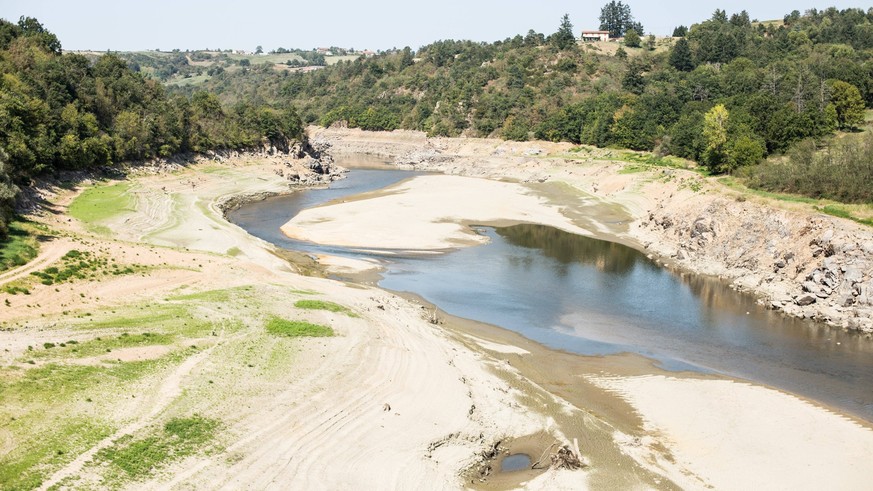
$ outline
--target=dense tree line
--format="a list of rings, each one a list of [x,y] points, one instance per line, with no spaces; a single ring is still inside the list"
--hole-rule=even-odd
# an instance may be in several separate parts
[[[339,64],[308,74],[280,74],[268,69],[216,76],[205,86],[225,101],[257,98],[296,105],[306,121],[327,125],[341,123],[373,130],[416,129],[435,135],[494,136],[517,140],[533,138],[655,151],[700,161],[716,172],[732,172],[808,138],[821,139],[839,129],[851,129],[862,124],[864,108],[873,105],[873,9],[831,9],[790,14],[783,23],[755,23],[746,12],[731,14],[719,9],[707,20],[676,32],[687,35],[672,42],[668,50],[627,47],[609,56],[594,46],[566,42],[567,17],[550,37],[533,31],[493,43],[446,40],[435,42],[416,51],[405,50]]]
[[[17,186],[27,184],[30,178],[43,173],[69,169],[88,169],[128,160],[138,160],[225,148],[242,149],[259,146],[270,140],[280,143],[302,138],[302,122],[292,107],[287,105],[280,109],[243,102],[230,107],[223,107],[216,96],[201,92],[188,97],[167,95],[163,87],[155,80],[146,78],[129,67],[127,62],[111,54],[101,56],[92,63],[88,58],[75,54],[62,54],[60,41],[33,18],[22,18],[17,24],[0,19],[0,237],[4,234],[11,204]]]

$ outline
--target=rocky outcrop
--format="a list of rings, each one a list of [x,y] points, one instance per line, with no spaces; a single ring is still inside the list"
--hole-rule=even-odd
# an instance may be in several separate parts
[[[348,170],[335,164],[333,159],[329,152],[331,143],[324,141],[317,141],[297,146],[288,154],[289,158],[282,160],[282,166],[277,169],[276,173],[284,177],[293,184],[304,186],[311,186],[321,184],[326,184],[335,180],[344,178]]]
[[[873,245],[870,241],[870,235],[831,217],[779,210],[763,205],[721,198],[709,201],[706,207],[689,216],[694,206],[685,207],[677,214],[669,202],[662,203],[638,226],[660,236],[659,245],[674,244],[675,252],[670,255],[680,266],[699,271],[702,264],[707,273],[716,274],[732,281],[737,288],[758,294],[761,304],[795,316],[814,319],[849,329],[873,332]]]

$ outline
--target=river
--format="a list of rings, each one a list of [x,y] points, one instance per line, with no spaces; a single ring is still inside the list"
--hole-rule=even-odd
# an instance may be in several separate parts
[[[278,228],[304,209],[355,194],[380,189],[417,174],[403,171],[354,169],[345,180],[334,182],[329,189],[306,190],[249,204],[229,214],[228,218],[251,234],[285,248],[299,251],[378,259],[385,268],[379,285],[390,290],[413,292],[452,315],[492,324],[517,332],[548,347],[585,355],[607,355],[629,351],[654,359],[663,369],[718,373],[757,382],[801,395],[873,422],[873,342],[869,338],[811,322],[788,318],[758,306],[752,297],[737,292],[712,279],[676,274],[659,266],[638,251],[622,245],[567,233],[547,226],[528,224],[501,228],[475,227],[491,239],[487,245],[467,248],[434,257],[364,253],[287,239]]]

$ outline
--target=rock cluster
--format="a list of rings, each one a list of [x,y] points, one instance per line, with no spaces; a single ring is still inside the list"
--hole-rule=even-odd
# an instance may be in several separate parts
[[[430,147],[431,148],[418,149],[408,152],[395,158],[393,164],[400,166],[411,166],[414,168],[418,166],[426,166],[443,163],[451,160],[451,157],[443,154],[439,149]]]
[[[294,184],[304,186],[310,186],[329,183],[335,180],[344,178],[348,170],[335,164],[333,159],[329,153],[330,143],[324,141],[308,142],[291,147],[287,159],[282,160],[282,165],[276,172]]]
[[[719,275],[731,280],[737,289],[758,293],[760,303],[794,316],[819,320],[833,325],[873,333],[873,234],[824,215],[812,217],[742,202],[721,199],[713,201],[695,214],[688,215],[661,207],[651,212],[640,226],[659,236],[658,245],[666,250],[658,251],[674,258],[680,266],[700,272]]]

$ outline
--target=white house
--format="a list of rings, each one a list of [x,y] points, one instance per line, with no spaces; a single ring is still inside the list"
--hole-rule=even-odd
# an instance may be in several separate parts
[[[610,35],[610,31],[599,31],[589,30],[587,31],[582,31],[581,36],[581,40],[584,42],[609,41]]]

